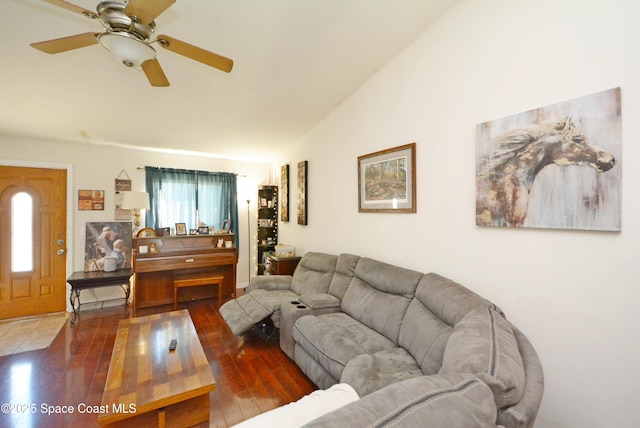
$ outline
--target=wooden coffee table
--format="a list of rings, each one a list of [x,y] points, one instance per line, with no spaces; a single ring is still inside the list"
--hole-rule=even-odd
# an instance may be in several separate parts
[[[192,321],[187,310],[176,311],[128,319],[120,321],[109,368],[98,421],[101,426],[111,427],[134,426],[138,428],[147,426],[188,427],[209,421],[210,394],[215,388],[215,381]],[[171,339],[177,339],[176,351],[168,351]]]

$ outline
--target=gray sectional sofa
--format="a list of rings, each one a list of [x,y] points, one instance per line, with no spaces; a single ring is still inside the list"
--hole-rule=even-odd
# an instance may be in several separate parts
[[[508,321],[498,307],[459,284],[434,273],[425,274],[371,259],[348,254],[337,256],[319,253],[307,253],[292,276],[266,276],[254,278],[244,295],[223,305],[219,311],[234,334],[241,334],[268,317],[279,327],[281,348],[319,388],[326,389],[339,383],[348,384],[358,393],[359,399],[315,419],[307,426],[488,426],[525,427],[533,425],[543,394],[543,373],[537,354],[525,336]]]

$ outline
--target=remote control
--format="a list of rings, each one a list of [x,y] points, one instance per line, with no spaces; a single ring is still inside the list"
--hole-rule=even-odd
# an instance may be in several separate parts
[[[172,339],[169,346],[169,351],[175,351],[177,344],[177,339]]]

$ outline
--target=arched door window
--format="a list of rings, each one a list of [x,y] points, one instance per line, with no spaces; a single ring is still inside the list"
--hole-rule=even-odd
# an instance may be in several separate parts
[[[34,208],[32,196],[25,192],[19,192],[14,195],[11,200],[11,272],[25,272],[32,271],[34,266],[33,235],[33,212]]]

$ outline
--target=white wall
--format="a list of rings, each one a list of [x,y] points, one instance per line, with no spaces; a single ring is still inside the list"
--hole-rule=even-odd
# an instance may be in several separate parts
[[[629,0],[463,0],[324,120],[276,164],[291,163],[291,222],[280,226],[280,242],[295,245],[301,254],[307,251],[346,252],[367,256],[426,272],[435,271],[464,284],[499,305],[507,315],[530,338],[542,359],[547,385],[537,424],[541,427],[596,427],[637,425],[637,383],[640,379],[639,311],[640,175],[640,131],[636,125],[640,112],[640,3]],[[622,233],[531,229],[482,228],[475,226],[475,126],[479,123],[619,86],[622,90],[622,157],[616,167],[623,168]],[[418,214],[359,214],[357,206],[357,156],[417,141]],[[308,159],[309,226],[295,224],[296,162]]]
[[[258,185],[269,181],[273,174],[271,163],[259,163],[170,154],[136,150],[119,147],[31,140],[0,135],[0,164],[12,164],[20,166],[55,167],[68,167],[71,172],[69,194],[69,216],[71,228],[68,232],[68,272],[83,270],[84,246],[87,222],[97,222],[114,221],[114,190],[115,180],[124,169],[132,181],[132,190],[145,191],[145,172],[136,168],[148,166],[179,168],[238,173],[238,203],[240,246],[237,279],[238,285],[243,286],[249,281],[249,272],[248,259],[251,259],[253,273],[255,269],[255,246],[253,240],[250,247],[253,254],[249,257],[247,246],[247,198],[252,198],[249,215],[250,219],[252,238],[255,233],[257,212],[256,202]],[[78,211],[77,206],[78,189],[105,190],[105,211]],[[81,296],[82,302],[88,302],[116,297],[121,294],[116,287],[83,291]]]

